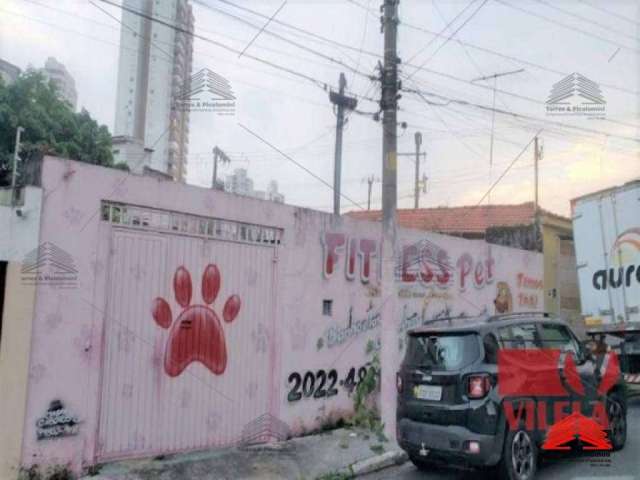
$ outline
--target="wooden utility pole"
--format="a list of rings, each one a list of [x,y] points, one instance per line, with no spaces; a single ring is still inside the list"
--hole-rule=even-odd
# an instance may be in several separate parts
[[[335,215],[340,215],[341,170],[342,154],[342,148],[343,128],[345,124],[345,109],[354,110],[357,106],[357,99],[344,94],[347,82],[344,73],[340,73],[339,82],[339,93],[334,92],[330,92],[329,96],[331,103],[335,105],[337,110],[336,115],[337,119],[335,148],[334,159],[334,183],[333,187],[334,193],[334,199],[333,206]]]
[[[382,27],[384,34],[384,63],[381,74],[382,92],[381,106],[383,113],[383,146],[382,193],[383,223],[385,231],[395,230],[395,222],[397,202],[397,112],[398,90],[398,66],[399,60],[397,53],[398,0],[384,0],[382,22]]]
[[[216,146],[214,147],[212,152],[213,154],[213,166],[212,185],[211,189],[218,190],[217,181],[217,174],[218,160],[225,164],[231,163],[231,159],[220,149]]]

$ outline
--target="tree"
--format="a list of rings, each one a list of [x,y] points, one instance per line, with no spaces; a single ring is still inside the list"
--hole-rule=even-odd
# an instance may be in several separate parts
[[[19,77],[14,83],[5,86],[0,79],[0,183],[4,175],[6,184],[8,174],[11,170],[15,141],[16,128],[21,125],[24,129],[21,141],[21,158],[25,158],[35,152],[40,152],[109,167],[114,167],[111,135],[106,126],[97,123],[85,109],[76,114],[68,103],[58,97],[53,83],[47,81],[41,73],[31,69]]]

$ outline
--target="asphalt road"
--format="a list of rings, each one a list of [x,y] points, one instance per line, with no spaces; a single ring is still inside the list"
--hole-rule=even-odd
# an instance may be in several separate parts
[[[552,460],[543,460],[535,480],[594,480],[598,479],[621,480],[627,480],[640,479],[640,399],[635,399],[629,402],[627,441],[624,450],[610,454],[611,462],[607,465],[595,465],[587,459],[574,457],[560,462]],[[490,476],[479,471],[456,469],[439,468],[431,472],[420,472],[408,461],[402,466],[396,467],[362,477],[367,480],[485,480],[489,480]]]

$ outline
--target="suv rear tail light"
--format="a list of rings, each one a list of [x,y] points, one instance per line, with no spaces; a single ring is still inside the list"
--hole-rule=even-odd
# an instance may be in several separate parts
[[[467,394],[469,398],[479,399],[485,397],[488,393],[491,387],[489,376],[485,374],[479,375],[473,375],[469,376],[468,381],[468,389]]]
[[[403,389],[403,382],[402,377],[398,372],[396,375],[396,383],[397,391],[398,393],[402,393]]]

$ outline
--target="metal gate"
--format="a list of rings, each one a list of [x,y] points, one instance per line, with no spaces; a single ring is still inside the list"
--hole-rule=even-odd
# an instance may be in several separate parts
[[[114,227],[111,240],[109,292],[106,312],[102,388],[97,455],[101,459],[149,455],[233,444],[239,440],[244,426],[270,411],[269,399],[272,391],[274,359],[273,343],[276,246],[226,241],[171,233],[154,233]]]

